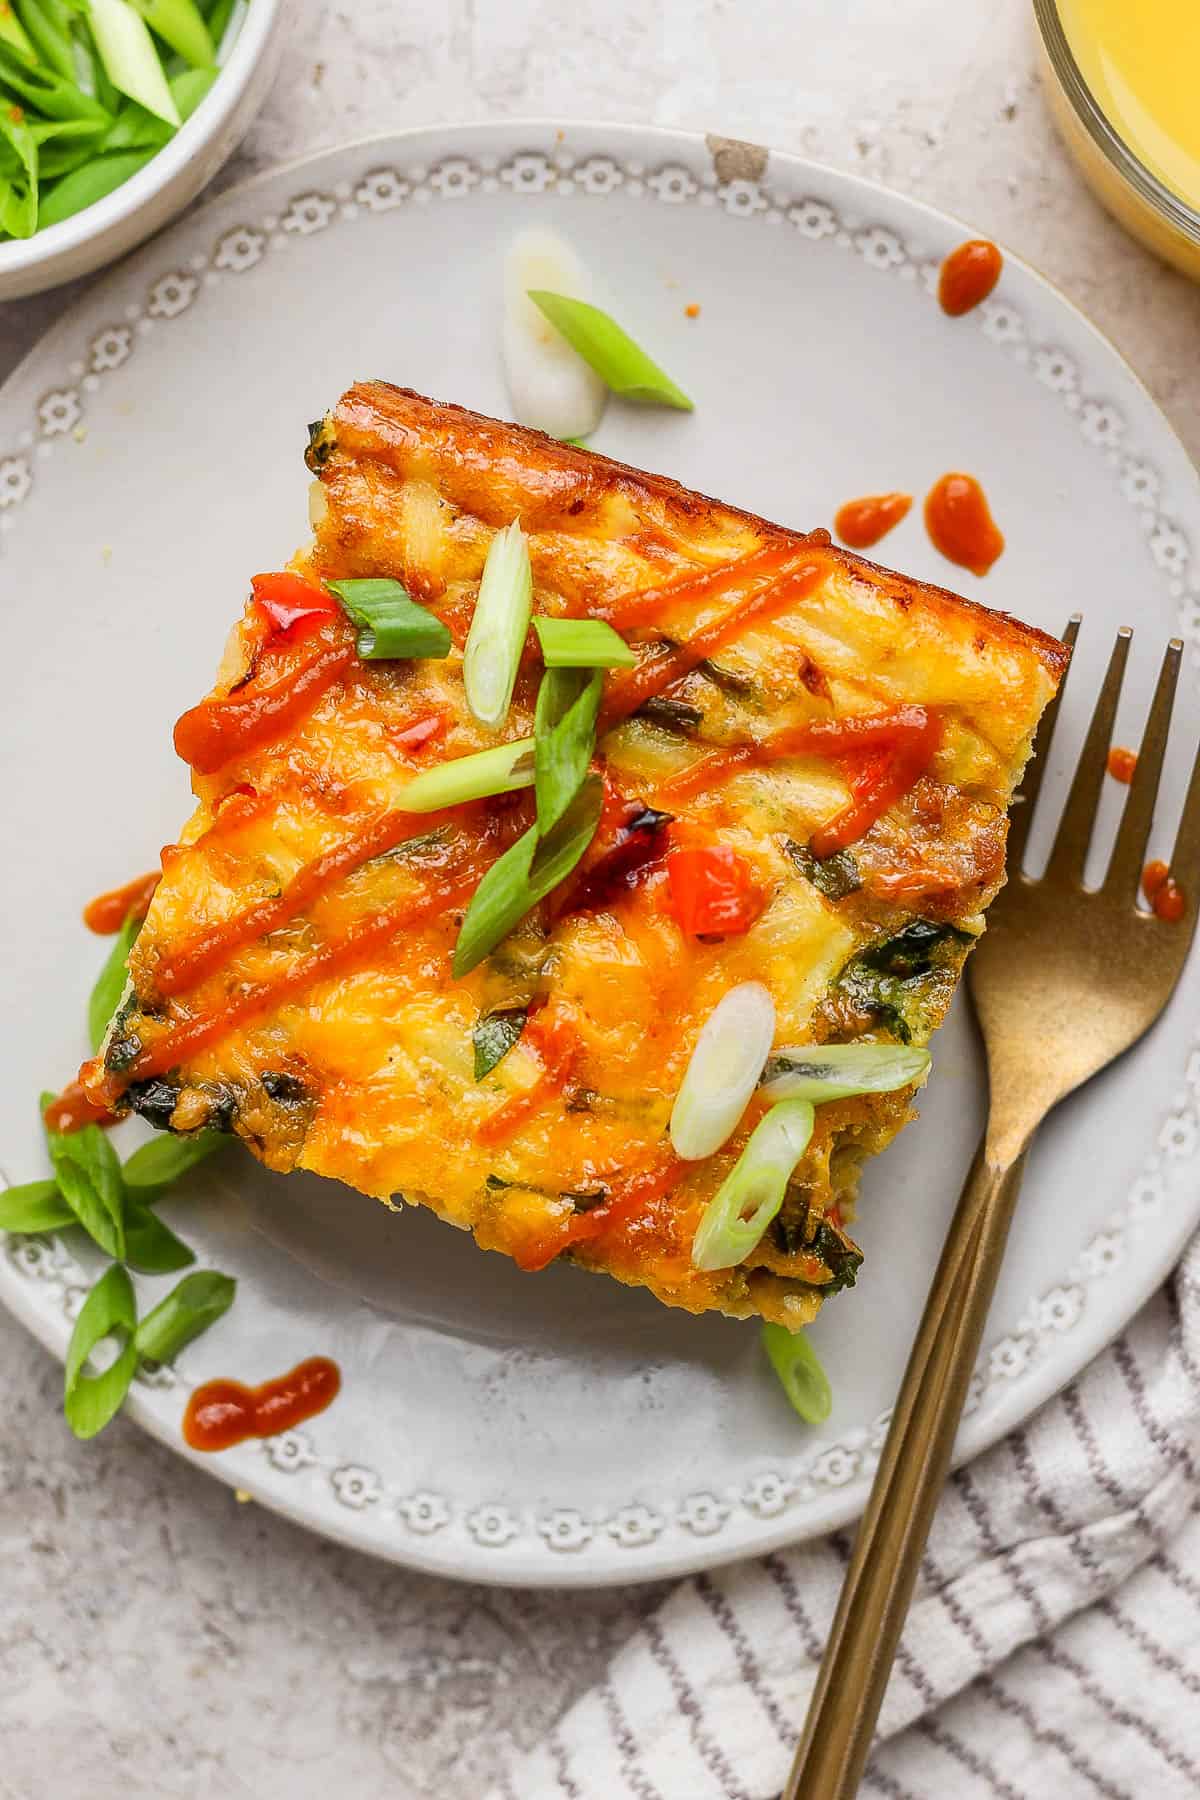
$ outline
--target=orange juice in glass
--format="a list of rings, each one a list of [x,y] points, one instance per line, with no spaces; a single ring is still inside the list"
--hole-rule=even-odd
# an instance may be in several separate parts
[[[1200,0],[1033,0],[1044,52],[1043,71],[1050,103],[1062,135],[1094,192],[1115,217],[1154,251],[1196,279],[1200,273]]]

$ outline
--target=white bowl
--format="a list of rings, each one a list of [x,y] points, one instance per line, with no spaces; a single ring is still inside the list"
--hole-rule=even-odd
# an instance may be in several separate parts
[[[196,111],[143,169],[110,194],[76,215],[27,238],[0,242],[0,301],[32,294],[88,273],[131,250],[182,211],[232,154],[264,99],[271,82],[282,41],[283,0],[252,0],[215,83]]]

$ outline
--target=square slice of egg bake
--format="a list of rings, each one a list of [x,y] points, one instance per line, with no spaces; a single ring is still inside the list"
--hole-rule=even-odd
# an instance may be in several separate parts
[[[129,960],[130,982],[101,1051],[82,1073],[91,1099],[178,1133],[214,1126],[235,1133],[273,1170],[312,1170],[387,1202],[421,1203],[531,1271],[562,1257],[648,1289],[669,1305],[804,1326],[863,1260],[849,1232],[859,1167],[905,1124],[963,963],[1003,877],[1008,805],[1068,652],[1033,628],[835,549],[824,531],[801,535],[584,450],[377,382],[356,385],[310,433],[312,541],[287,570],[257,577],[211,693],[178,722],[175,748],[193,768],[197,810],[162,859],[162,876]]]

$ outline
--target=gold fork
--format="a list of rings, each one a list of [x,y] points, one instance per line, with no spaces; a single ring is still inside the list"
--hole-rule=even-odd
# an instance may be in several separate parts
[[[1099,890],[1085,889],[1083,878],[1132,633],[1123,627],[1111,657],[1045,872],[1033,880],[1020,868],[1060,704],[1062,688],[1042,721],[1024,790],[1025,804],[1015,811],[1009,834],[1009,881],[990,910],[987,931],[968,962],[968,983],[986,1043],[990,1091],[988,1122],[943,1248],[855,1545],[784,1800],[854,1800],[937,1502],[949,1468],[956,1432],[1000,1268],[1029,1143],[1050,1109],[1138,1040],[1159,1016],[1176,986],[1193,936],[1200,897],[1200,751],[1196,756],[1171,865],[1188,898],[1186,919],[1170,923],[1138,907],[1138,893],[1167,741],[1183,645],[1172,639],[1167,649],[1108,870]],[[1073,646],[1080,622],[1076,616],[1063,636]]]

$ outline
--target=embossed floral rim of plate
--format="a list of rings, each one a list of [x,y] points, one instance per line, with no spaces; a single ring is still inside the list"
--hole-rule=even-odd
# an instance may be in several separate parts
[[[172,720],[206,688],[252,571],[277,564],[305,534],[304,427],[356,376],[379,375],[503,416],[497,333],[501,254],[516,229],[535,221],[565,230],[591,266],[606,302],[697,400],[694,416],[611,407],[595,439],[598,448],[797,525],[824,524],[847,497],[901,487],[920,495],[947,468],[982,478],[1009,548],[986,580],[949,569],[924,539],[918,506],[881,549],[885,559],[1055,630],[1077,606],[1087,615],[1053,783],[1076,752],[1087,697],[1119,622],[1137,627],[1122,737],[1134,743],[1164,638],[1185,635],[1192,730],[1200,648],[1200,487],[1180,444],[1124,362],[1064,299],[1012,257],[991,300],[962,321],[944,319],[931,294],[937,264],[967,228],[915,202],[794,158],[652,129],[541,123],[418,131],[332,151],[224,194],[109,275],[47,336],[0,394],[0,579],[7,607],[5,986],[0,1167],[15,1181],[43,1171],[34,1095],[73,1072],[83,1050],[83,1002],[104,950],[78,923],[87,897],[151,865],[188,810],[187,775],[169,750]],[[207,1461],[211,1472],[318,1531],[392,1559],[449,1575],[507,1583],[611,1583],[696,1569],[845,1524],[862,1507],[901,1363],[982,1116],[982,1069],[965,1003],[939,1036],[921,1121],[867,1171],[857,1230],[867,1255],[857,1288],[828,1305],[812,1333],[836,1392],[831,1420],[809,1431],[790,1412],[760,1356],[755,1326],[668,1312],[644,1295],[565,1267],[530,1278],[424,1214],[396,1215],[331,1183],[265,1174],[240,1148],[206,1165],[168,1213],[202,1259],[239,1277],[235,1308],[168,1371],[134,1386],[133,1417],[184,1454],[178,1428],[189,1387],[215,1374],[262,1380],[315,1353],[337,1359],[345,1382],[335,1406],[299,1430]],[[1038,1140],[960,1443],[970,1455],[1025,1418],[1114,1336],[1167,1272],[1200,1217],[1200,1053],[1194,1008],[1179,1002],[1141,1046],[1060,1112]],[[90,1274],[62,1242],[11,1238],[0,1245],[0,1297],[60,1357]],[[1163,801],[1160,854],[1180,799],[1181,753]]]

